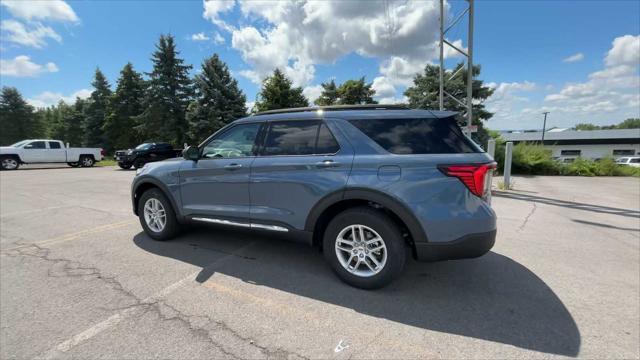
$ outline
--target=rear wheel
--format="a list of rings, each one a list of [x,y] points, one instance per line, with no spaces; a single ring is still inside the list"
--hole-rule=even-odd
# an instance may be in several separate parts
[[[19,168],[20,164],[18,160],[15,157],[11,156],[4,156],[0,158],[0,166],[2,170],[16,170]]]
[[[93,166],[95,162],[93,158],[93,157],[85,155],[82,155],[79,160],[82,167],[91,167]]]
[[[329,223],[323,239],[323,249],[325,258],[339,277],[347,283],[353,286],[366,289],[373,289],[383,287],[395,279],[403,270],[406,259],[406,250],[400,229],[390,218],[381,211],[366,207],[360,207],[347,210],[339,214]]]
[[[138,204],[138,214],[140,222],[146,234],[156,240],[164,241],[172,238],[179,232],[179,225],[173,208],[170,202],[162,192],[158,189],[154,188],[143,193]]]

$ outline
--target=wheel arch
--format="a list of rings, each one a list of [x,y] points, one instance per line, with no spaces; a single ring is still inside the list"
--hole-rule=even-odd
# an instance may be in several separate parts
[[[179,209],[176,202],[174,198],[169,190],[166,185],[152,178],[148,177],[147,178],[143,178],[137,181],[133,187],[132,192],[132,201],[133,211],[135,215],[138,215],[138,208],[139,200],[143,193],[153,188],[160,190],[170,202],[173,208],[177,218],[180,220],[182,219]]]
[[[410,244],[415,256],[415,248],[414,243],[423,243],[428,242],[427,236],[419,222],[408,208],[398,200],[390,196],[379,191],[363,188],[354,188],[345,190],[327,195],[316,204],[307,218],[305,225],[305,230],[313,233],[313,241],[314,245],[318,245],[322,243],[322,238],[327,224],[337,214],[349,208],[359,206],[370,206],[379,209],[383,211],[406,232],[409,238],[405,239]]]

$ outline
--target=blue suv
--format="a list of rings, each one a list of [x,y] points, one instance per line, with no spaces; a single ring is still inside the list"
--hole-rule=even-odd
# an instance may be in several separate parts
[[[376,105],[372,107],[362,106],[288,109],[264,112],[235,121],[212,135],[197,147],[188,147],[181,158],[147,164],[138,171],[132,185],[133,209],[146,233],[153,239],[166,240],[176,236],[180,228],[192,223],[208,223],[280,233],[294,240],[302,241],[321,248],[327,261],[340,278],[353,286],[370,289],[385,286],[401,273],[408,257],[429,261],[478,257],[492,249],[496,234],[496,216],[490,205],[490,179],[496,163],[460,130],[453,112],[419,110]]]

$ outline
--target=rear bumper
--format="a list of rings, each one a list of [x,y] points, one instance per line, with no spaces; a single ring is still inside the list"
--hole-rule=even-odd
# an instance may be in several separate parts
[[[422,261],[430,262],[434,261],[449,260],[480,257],[485,254],[492,248],[495,243],[496,234],[496,230],[486,232],[467,235],[453,241],[440,243],[415,243],[417,260]]]

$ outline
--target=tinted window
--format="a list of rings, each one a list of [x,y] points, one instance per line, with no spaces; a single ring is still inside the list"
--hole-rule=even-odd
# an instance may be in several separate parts
[[[349,122],[359,129],[386,150],[395,154],[435,154],[458,153],[471,153],[479,151],[461,131],[453,119],[369,119],[365,120],[350,120]]]
[[[630,163],[640,163],[640,158],[634,158],[630,160]]]
[[[25,148],[36,149],[45,149],[46,147],[45,142],[43,141],[35,141],[25,146]]]
[[[326,125],[322,124],[319,130],[315,154],[334,154],[339,151],[339,146],[337,142]]]
[[[201,157],[206,158],[223,158],[240,157],[253,156],[256,136],[260,127],[260,123],[249,123],[236,125],[213,138],[210,142],[205,145]]]
[[[566,156],[580,156],[581,152],[581,150],[561,150],[561,155]]]
[[[614,149],[613,151],[613,155],[635,155],[635,152],[632,148],[631,150],[625,149],[624,150],[620,149]]]
[[[56,142],[49,142],[49,148],[52,149],[59,149],[61,148],[60,143]]]
[[[275,122],[271,123],[269,131],[265,140],[264,147],[262,154],[266,156],[281,155],[309,155],[315,153],[315,148],[318,132],[319,122],[313,121],[288,121],[286,122]]]

